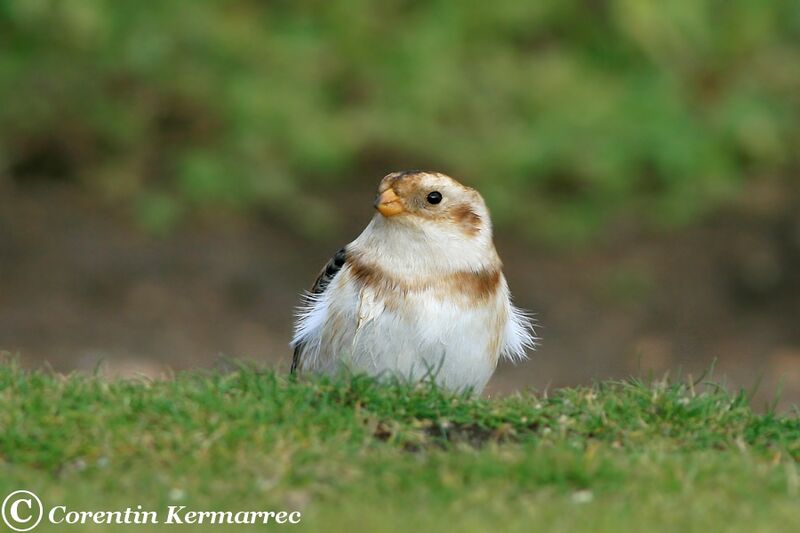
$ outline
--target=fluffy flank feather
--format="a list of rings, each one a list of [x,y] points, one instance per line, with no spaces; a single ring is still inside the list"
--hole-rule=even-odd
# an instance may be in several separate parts
[[[297,308],[295,313],[296,319],[294,335],[290,345],[293,348],[306,341],[311,337],[315,337],[322,328],[327,315],[328,301],[328,292],[324,292],[317,294],[306,292],[303,297],[303,303]]]
[[[501,355],[505,358],[515,363],[527,359],[527,351],[536,348],[538,339],[535,334],[534,326],[536,321],[527,313],[510,304],[510,311],[504,334],[504,346]]]

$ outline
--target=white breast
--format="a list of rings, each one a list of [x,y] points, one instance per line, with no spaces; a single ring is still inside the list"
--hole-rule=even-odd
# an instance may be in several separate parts
[[[359,280],[348,262],[337,275],[323,294],[312,298],[299,315],[293,345],[303,344],[301,371],[334,374],[344,367],[376,376],[398,376],[416,381],[429,376],[448,389],[482,391],[492,374],[501,355],[518,361],[535,342],[529,319],[511,304],[507,283],[503,277],[493,294],[468,301],[461,295],[452,295],[435,287],[418,290],[378,291]],[[479,272],[481,268],[498,268],[499,262],[489,232],[468,243],[460,236],[443,233],[432,235],[423,233],[403,234],[404,229],[387,225],[377,217],[359,238],[347,248],[350,253],[357,253],[362,260],[378,266],[390,276],[399,277],[415,275],[434,280],[447,272]]]
[[[470,388],[479,394],[491,377],[501,353],[523,353],[530,336],[524,326],[516,322],[520,318],[510,304],[505,281],[496,296],[479,305],[464,307],[463,301],[438,298],[428,292],[397,295],[389,302],[384,301],[368,287],[359,287],[346,267],[337,277],[323,296],[312,304],[305,321],[310,326],[298,340],[306,344],[303,367],[304,371],[334,374],[344,367],[375,376],[395,376],[416,381],[430,377],[448,389],[461,390]]]

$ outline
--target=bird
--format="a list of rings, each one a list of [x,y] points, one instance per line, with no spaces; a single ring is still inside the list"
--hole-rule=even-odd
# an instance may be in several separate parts
[[[435,171],[407,170],[388,174],[380,181],[373,219],[355,240],[338,251],[323,268],[310,291],[306,292],[296,313],[294,332],[290,347],[294,349],[290,374],[335,375],[344,369],[381,378],[393,377],[414,382],[430,380],[447,390],[481,394],[502,357],[518,363],[537,343],[531,315],[514,306],[493,239],[493,231],[489,210],[480,193],[449,176]]]

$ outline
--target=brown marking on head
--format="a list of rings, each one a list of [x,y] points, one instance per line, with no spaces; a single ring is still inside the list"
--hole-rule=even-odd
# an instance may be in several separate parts
[[[453,208],[451,214],[451,219],[460,226],[464,233],[470,236],[475,236],[480,232],[482,219],[473,209],[469,204],[462,204]]]
[[[419,186],[423,176],[430,173],[420,170],[410,170],[406,171],[395,172],[387,175],[383,178],[379,186],[379,194],[392,187],[398,195],[404,195],[409,193]]]

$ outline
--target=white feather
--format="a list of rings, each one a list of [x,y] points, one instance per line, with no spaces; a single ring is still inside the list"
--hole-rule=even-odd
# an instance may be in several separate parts
[[[527,359],[527,352],[536,348],[538,339],[535,334],[533,319],[525,312],[517,308],[509,301],[509,318],[506,324],[504,332],[504,344],[501,353],[503,357],[515,363]]]
[[[291,344],[293,348],[298,345],[307,341],[321,330],[328,315],[328,311],[329,291],[318,294],[306,293],[303,297],[304,302],[297,310],[295,315],[296,319],[294,335]]]

